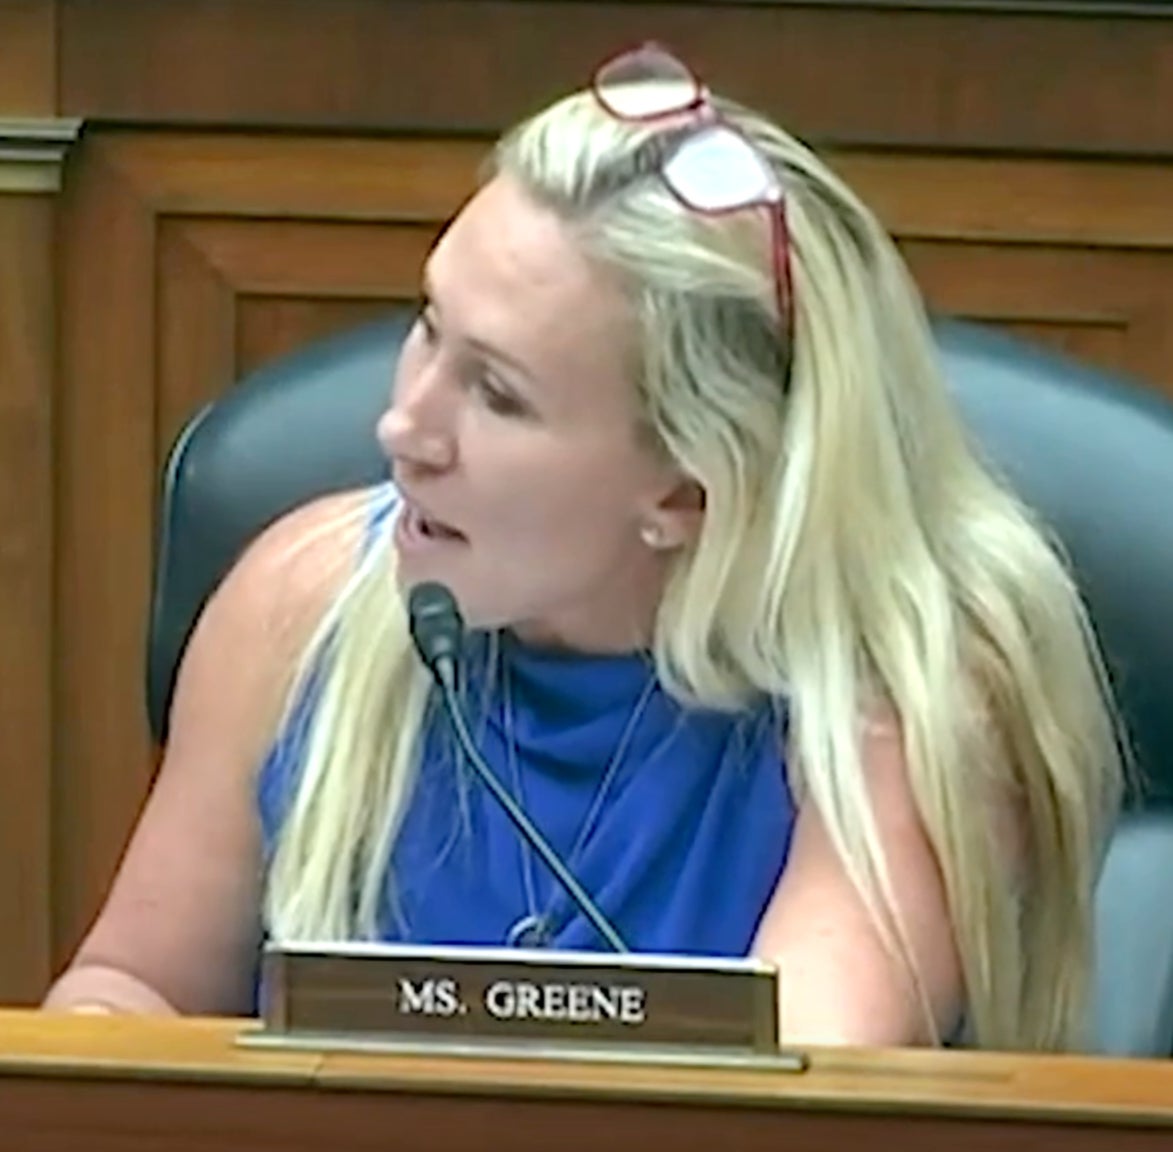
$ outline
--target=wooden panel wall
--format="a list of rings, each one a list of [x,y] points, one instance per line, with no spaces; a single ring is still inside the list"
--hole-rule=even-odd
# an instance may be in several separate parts
[[[1173,395],[1173,11],[1158,5],[919,3],[885,0],[572,3],[561,0],[102,0],[0,0],[0,153],[61,148],[64,116],[86,120],[57,197],[53,164],[29,187],[28,162],[0,167],[0,316],[0,935],[0,1002],[34,999],[93,915],[148,786],[154,761],[145,725],[142,684],[158,473],[174,433],[198,406],[268,359],[414,295],[419,264],[435,230],[465,196],[491,133],[556,93],[585,81],[592,63],[617,46],[652,33],[679,47],[717,86],[766,109],[824,148],[897,236],[932,306],[1034,335]]]
[[[0,986],[25,988],[46,973],[49,866],[50,772],[51,517],[49,436],[53,349],[52,202],[44,197],[6,194],[0,188],[0,732],[5,743],[0,778],[0,843],[4,861],[0,873],[0,921],[11,940],[18,925],[21,943],[14,949],[0,949]]]
[[[137,685],[141,679],[155,484],[167,447],[185,418],[250,368],[328,330],[356,322],[389,302],[413,297],[419,267],[434,232],[471,186],[484,143],[265,137],[134,133],[96,133],[86,142],[84,179],[71,192],[63,335],[66,379],[85,380],[61,410],[61,621],[77,656],[62,669],[61,751],[73,781],[59,811],[68,835],[58,855],[60,939],[70,938],[99,895],[148,780],[150,758]],[[1173,170],[1141,167],[1079,173],[1080,163],[990,158],[968,162],[933,154],[910,157],[855,151],[837,155],[840,169],[878,208],[902,243],[932,302],[944,311],[1003,323],[1068,347],[1110,367],[1126,366],[1167,388],[1173,381],[1173,223]],[[1063,189],[1081,181],[1103,183],[1105,195],[1071,201]]]
[[[602,57],[649,36],[667,41],[712,79],[821,142],[1167,156],[1173,151],[1168,13],[1165,3],[1034,0],[243,0],[202,0],[197,5],[154,0],[61,0],[61,108],[67,114],[135,122],[256,124],[371,131],[491,132],[566,89],[584,83]]]
[[[44,981],[50,965],[52,782],[52,685],[54,666],[52,418],[57,346],[55,205],[64,148],[74,132],[71,126],[46,122],[35,126],[0,122],[0,934],[0,996],[29,996]]]
[[[57,110],[57,6],[49,0],[0,0],[0,119],[54,116]]]

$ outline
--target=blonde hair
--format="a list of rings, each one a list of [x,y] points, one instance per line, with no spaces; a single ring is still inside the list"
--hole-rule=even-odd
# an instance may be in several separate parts
[[[707,495],[703,528],[670,575],[655,624],[654,655],[663,686],[682,700],[735,709],[762,691],[787,699],[790,715],[792,783],[819,811],[891,951],[906,967],[935,1036],[926,992],[896,908],[861,762],[862,727],[876,715],[892,716],[901,733],[913,795],[940,863],[965,980],[967,1031],[981,1047],[1066,1050],[1087,1040],[1094,892],[1098,864],[1121,793],[1121,747],[1095,637],[1063,557],[1021,503],[978,461],[947,396],[920,297],[892,241],[859,199],[809,150],[765,119],[725,100],[716,105],[757,146],[785,187],[793,281],[793,339],[779,323],[763,211],[709,219],[684,209],[640,159],[656,129],[614,121],[586,94],[577,93],[522,124],[499,141],[485,176],[504,174],[563,219],[589,255],[618,271],[627,286],[643,356],[636,377],[649,433]],[[341,939],[375,935],[394,837],[412,789],[429,683],[412,649],[386,532],[370,546],[306,652],[295,695],[313,678],[317,694],[297,784],[269,870],[266,903],[269,931],[277,938]]]

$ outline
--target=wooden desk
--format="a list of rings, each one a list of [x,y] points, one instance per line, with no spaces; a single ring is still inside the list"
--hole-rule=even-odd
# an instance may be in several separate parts
[[[1020,1152],[1061,1147],[1066,1152],[1166,1152],[1173,1147],[1173,1064],[969,1053],[832,1051],[814,1053],[810,1070],[801,1074],[451,1057],[419,1058],[263,1051],[235,1045],[244,1022],[211,1020],[173,1022],[0,1012],[0,1149],[27,1152],[141,1152],[143,1148],[308,1150],[321,1148],[462,1150],[502,1147],[514,1152],[645,1149],[816,1152],[876,1144],[911,1152],[923,1149],[975,1152],[1000,1146]]]

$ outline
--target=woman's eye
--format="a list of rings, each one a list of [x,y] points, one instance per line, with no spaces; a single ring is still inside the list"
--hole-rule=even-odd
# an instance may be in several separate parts
[[[430,345],[435,342],[437,335],[436,327],[432,319],[425,310],[421,310],[417,317],[417,324],[422,335],[426,343]]]
[[[501,415],[520,415],[524,410],[522,405],[515,396],[498,385],[491,376],[482,373],[475,378],[475,385],[490,410]]]

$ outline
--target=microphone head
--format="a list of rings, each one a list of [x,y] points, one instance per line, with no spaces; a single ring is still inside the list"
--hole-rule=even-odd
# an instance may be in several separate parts
[[[438,666],[447,659],[454,668],[459,659],[464,631],[464,623],[455,597],[445,585],[434,581],[429,581],[411,587],[408,604],[411,637],[421,658],[433,674],[438,674]]]

